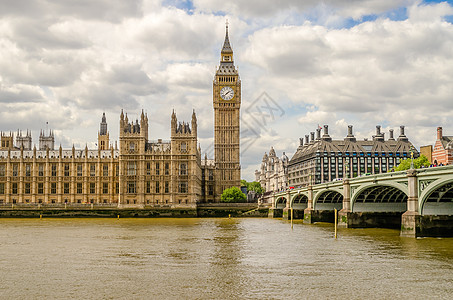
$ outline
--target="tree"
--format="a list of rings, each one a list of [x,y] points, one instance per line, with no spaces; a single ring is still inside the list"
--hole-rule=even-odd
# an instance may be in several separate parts
[[[235,187],[231,187],[224,190],[221,196],[221,202],[230,203],[237,203],[246,202],[246,196],[239,188]]]
[[[416,169],[418,169],[422,167],[428,167],[430,164],[428,159],[423,155],[422,155],[416,159],[413,160],[415,170]],[[397,171],[401,171],[410,169],[411,161],[411,159],[410,158],[406,158],[408,159],[401,160],[399,165],[393,170]]]
[[[242,179],[241,182],[241,186],[243,186],[247,187],[247,192],[252,191],[253,191],[257,194],[262,194],[264,193],[264,189],[262,188],[260,183],[255,181],[251,182],[247,182],[247,181]]]
[[[254,182],[249,183],[247,187],[247,191],[253,191],[257,194],[263,194],[264,192],[264,190],[259,182],[254,181]]]

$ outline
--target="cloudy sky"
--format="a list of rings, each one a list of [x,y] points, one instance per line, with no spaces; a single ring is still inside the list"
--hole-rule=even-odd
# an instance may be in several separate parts
[[[284,150],[290,157],[298,146],[298,138],[328,123],[331,137],[341,139],[347,134],[347,125],[353,125],[355,135],[360,138],[370,138],[377,125],[382,125],[384,133],[393,127],[398,134],[400,125],[406,125],[406,133],[417,147],[435,142],[436,126],[443,126],[445,135],[453,135],[453,3],[449,1],[381,0],[289,0],[285,1],[263,0],[226,1],[222,0],[165,1],[151,0],[1,0],[0,5],[0,127],[2,131],[32,130],[34,144],[38,141],[39,131],[47,126],[55,131],[57,145],[95,148],[101,113],[106,112],[111,140],[117,140],[119,114],[123,108],[130,118],[137,118],[142,108],[148,113],[150,121],[150,139],[169,139],[170,113],[175,108],[179,120],[189,121],[194,108],[199,118],[199,140],[203,149],[212,157],[213,123],[212,98],[212,83],[225,33],[225,19],[229,20],[230,38],[242,82],[242,157],[243,177],[250,181],[264,153],[273,145],[279,156]]]

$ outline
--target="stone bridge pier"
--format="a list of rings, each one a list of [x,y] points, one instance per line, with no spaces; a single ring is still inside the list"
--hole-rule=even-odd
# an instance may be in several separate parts
[[[407,211],[402,215],[401,222],[401,236],[416,237],[417,235],[417,227],[419,224],[419,213],[418,209],[419,205],[418,192],[418,185],[417,174],[416,170],[412,169],[407,171],[408,184],[408,188]]]

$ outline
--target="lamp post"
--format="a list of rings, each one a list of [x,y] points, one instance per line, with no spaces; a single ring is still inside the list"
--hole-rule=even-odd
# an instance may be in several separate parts
[[[411,159],[410,169],[414,169],[413,157],[414,153],[413,154],[414,147],[411,145],[410,149]]]

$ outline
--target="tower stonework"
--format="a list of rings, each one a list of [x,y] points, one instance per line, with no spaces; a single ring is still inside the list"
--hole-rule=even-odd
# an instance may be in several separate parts
[[[105,113],[103,113],[102,119],[100,125],[100,130],[98,133],[98,149],[101,150],[108,150],[109,148],[109,133],[107,129],[107,125]]]
[[[215,169],[215,186],[216,200],[220,201],[220,196],[224,189],[235,186],[240,188],[240,116],[241,94],[241,83],[237,69],[234,64],[233,53],[229,40],[228,31],[228,25],[226,25],[226,32],[225,39],[221,53],[221,57],[220,64],[216,72],[213,84],[214,129]]]

